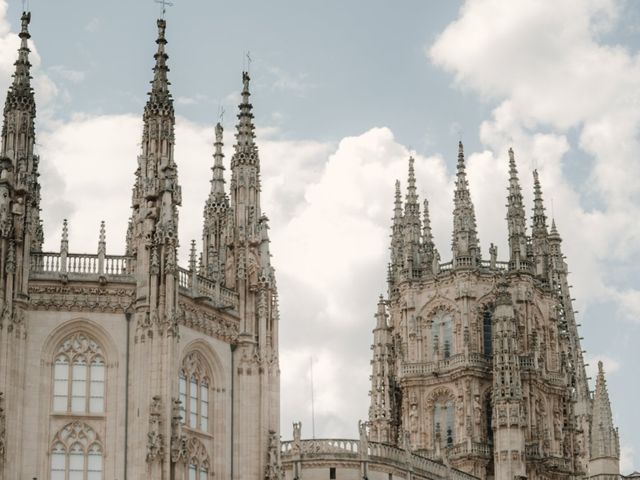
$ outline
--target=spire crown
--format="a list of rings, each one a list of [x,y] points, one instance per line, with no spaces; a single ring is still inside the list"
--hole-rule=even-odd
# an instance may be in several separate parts
[[[253,123],[254,116],[252,112],[253,107],[249,100],[250,94],[250,77],[248,72],[243,71],[242,74],[243,87],[242,92],[242,100],[239,106],[239,112],[237,116],[239,121],[236,127],[237,129],[236,135],[235,154],[232,159],[232,168],[239,163],[246,164],[257,165],[258,161],[257,154],[257,147],[254,142],[255,136],[255,127]]]
[[[168,56],[165,49],[167,43],[166,36],[166,20],[162,19],[157,19],[158,35],[156,42],[157,46],[157,51],[154,56],[156,62],[153,69],[154,73],[154,78],[152,82],[152,90],[150,94],[151,99],[158,101],[162,100],[171,101],[171,95],[169,91],[169,87],[170,83],[167,76],[169,69],[167,65]]]

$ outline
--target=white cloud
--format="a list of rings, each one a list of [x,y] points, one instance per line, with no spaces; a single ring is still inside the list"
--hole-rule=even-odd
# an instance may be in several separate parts
[[[511,144],[515,147],[522,172],[535,165],[540,169],[548,210],[553,199],[559,228],[565,239],[565,252],[571,252],[570,263],[581,298],[616,299],[616,289],[607,285],[606,262],[640,253],[640,224],[634,220],[640,215],[640,184],[628,180],[640,176],[640,146],[636,137],[640,124],[640,97],[637,93],[637,85],[640,81],[640,59],[621,47],[605,45],[599,42],[599,34],[612,27],[619,13],[618,2],[606,0],[568,0],[554,4],[554,14],[550,15],[546,4],[530,0],[506,3],[493,0],[470,0],[462,7],[459,18],[448,26],[428,51],[433,62],[454,74],[458,85],[500,102],[493,112],[492,118],[482,124],[480,138],[484,145],[501,156]],[[567,177],[565,156],[568,152],[583,158],[582,162],[593,161],[587,184],[577,185]],[[505,170],[504,160],[486,158],[482,170],[487,181],[487,171]],[[568,138],[569,128],[578,132],[579,145],[570,145]],[[624,296],[631,303],[638,290],[629,286]],[[595,209],[591,200],[595,194],[600,200]],[[478,216],[490,221],[489,214],[481,211]],[[487,228],[488,223],[480,221],[480,228]],[[528,174],[523,183],[530,185]],[[477,197],[484,195],[475,188]]]

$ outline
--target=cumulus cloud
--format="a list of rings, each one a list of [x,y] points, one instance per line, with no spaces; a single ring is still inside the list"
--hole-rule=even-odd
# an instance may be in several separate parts
[[[483,163],[482,170],[504,169],[504,151],[514,144],[522,166],[537,166],[541,171],[548,209],[553,198],[561,233],[565,232],[565,239],[583,298],[617,297],[616,289],[607,284],[605,261],[640,252],[640,224],[631,220],[640,214],[640,183],[627,181],[640,175],[638,132],[640,125],[639,98],[636,87],[640,79],[640,59],[622,47],[606,45],[599,41],[599,36],[613,26],[620,13],[618,2],[605,0],[557,2],[552,16],[541,2],[526,0],[506,4],[492,0],[469,0],[461,9],[459,18],[448,26],[428,50],[431,61],[454,75],[457,85],[499,102],[491,117],[481,125],[480,139],[490,152]],[[592,162],[586,183],[571,181],[566,158],[567,153],[576,154],[582,163]],[[625,297],[631,305],[637,291],[629,285]],[[569,139],[570,129],[578,132],[578,141],[572,144]]]

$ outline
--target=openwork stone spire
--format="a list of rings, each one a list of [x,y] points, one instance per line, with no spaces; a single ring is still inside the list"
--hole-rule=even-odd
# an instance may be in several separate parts
[[[533,174],[534,180],[534,202],[532,222],[532,245],[535,274],[548,280],[549,270],[549,237],[547,228],[545,210],[543,202],[541,185],[539,179],[538,171],[534,170]]]
[[[507,217],[510,253],[510,269],[518,270],[526,266],[527,249],[526,226],[525,213],[523,201],[513,149],[509,148],[509,183],[508,192]]]
[[[407,192],[404,208],[403,229],[403,235],[404,239],[403,248],[404,259],[403,272],[405,279],[411,280],[420,276],[421,263],[420,256],[420,246],[421,226],[420,209],[417,192],[414,166],[415,158],[409,157]]]
[[[613,424],[612,412],[602,362],[599,360],[595,392],[593,400],[590,446],[590,455],[589,474],[591,478],[597,475],[613,475],[617,476],[619,473],[619,464],[620,452],[618,431]]]
[[[481,257],[479,242],[477,237],[476,220],[474,208],[470,195],[466,173],[463,144],[459,141],[456,188],[454,194],[454,208],[453,217],[454,223],[452,244],[453,260],[454,268],[473,268],[479,265]]]

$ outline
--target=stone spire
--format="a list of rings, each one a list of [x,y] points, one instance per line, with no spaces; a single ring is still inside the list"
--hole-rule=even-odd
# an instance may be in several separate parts
[[[204,209],[203,242],[203,251],[202,260],[205,275],[215,280],[223,281],[223,268],[226,256],[226,248],[224,244],[224,234],[228,225],[229,207],[229,198],[225,191],[224,169],[223,162],[224,155],[222,151],[223,143],[223,129],[220,123],[215,126],[214,163],[212,170],[211,190]]]
[[[31,19],[31,12],[23,12],[21,18],[20,45],[12,82],[8,90],[3,114],[2,143],[0,154],[0,241],[5,243],[0,250],[7,253],[9,243],[14,242],[16,263],[15,276],[12,280],[16,284],[10,289],[16,296],[26,292],[31,251],[41,251],[43,240],[42,226],[40,216],[40,190],[38,169],[39,159],[34,153],[36,105],[31,80],[28,42],[30,38],[29,26]]]
[[[438,254],[434,243],[431,225],[429,209],[429,202],[425,199],[423,203],[423,214],[421,248],[422,246],[422,255],[423,271],[436,275],[438,266],[436,266]]]
[[[475,210],[471,199],[467,181],[463,146],[462,142],[459,142],[456,188],[454,194],[454,204],[453,219],[454,223],[452,244],[453,260],[453,264],[454,268],[473,268],[479,265],[481,258],[481,253],[477,236]]]
[[[403,241],[404,267],[403,272],[406,279],[409,280],[413,279],[415,272],[420,269],[420,244],[421,228],[420,209],[417,192],[414,165],[414,157],[409,158],[407,191],[404,208],[403,227]]]
[[[509,156],[509,179],[507,212],[508,234],[510,253],[510,269],[515,270],[520,270],[526,266],[527,250],[527,243],[525,213],[523,201],[513,149],[511,147],[508,152]]]
[[[264,473],[268,463],[265,457],[270,440],[269,431],[279,432],[279,406],[274,393],[278,388],[279,376],[277,340],[278,336],[277,289],[274,270],[270,263],[270,259],[267,217],[262,214],[260,204],[260,161],[255,137],[249,85],[250,78],[247,72],[242,73],[243,86],[233,155],[231,159],[230,200],[230,213],[227,218],[224,244],[225,254],[224,266],[225,286],[237,293],[240,323],[237,347],[233,354],[244,374],[239,374],[235,380],[238,389],[253,392],[260,403],[259,409],[242,401],[235,405],[237,431],[250,431],[259,432],[246,443],[243,458],[235,458],[238,478],[257,478]],[[256,462],[246,462],[247,457],[256,458]]]
[[[525,428],[522,385],[520,366],[520,354],[518,342],[518,327],[512,297],[508,289],[508,282],[504,278],[499,280],[497,288],[496,303],[493,319],[493,416],[494,445],[495,457],[495,480],[509,480],[526,477],[525,456]]]
[[[618,478],[620,452],[618,432],[613,423],[611,407],[602,362],[599,360],[595,392],[593,399],[590,444],[589,477],[602,478]]]
[[[131,232],[127,234],[127,251],[135,257],[134,266],[138,283],[138,298],[146,298],[148,303],[146,307],[150,309],[150,318],[156,319],[162,334],[166,332],[177,333],[173,330],[167,330],[167,326],[176,319],[177,287],[178,207],[181,203],[181,188],[178,183],[178,172],[174,157],[174,139],[175,117],[172,95],[169,90],[166,44],[166,20],[158,19],[154,73],[148,100],[144,108],[142,141],[132,198]],[[151,261],[153,255],[158,259],[157,265]]]
[[[394,286],[399,279],[399,273],[401,272],[403,263],[403,211],[400,180],[396,180],[395,184],[394,205],[394,212],[392,220],[391,237],[391,243],[390,248],[391,252],[389,270],[389,293],[390,297]]]
[[[534,268],[536,275],[540,276],[548,280],[549,244],[549,238],[546,221],[547,219],[543,202],[541,185],[539,179],[538,171],[534,170],[533,174],[534,180],[534,202],[532,222],[532,235],[531,233]]]
[[[240,235],[243,239],[247,235],[255,234],[255,228],[261,215],[260,208],[260,164],[257,145],[255,143],[255,127],[253,123],[254,116],[252,112],[253,107],[249,100],[251,94],[249,88],[250,78],[248,72],[243,72],[242,77],[243,83],[242,100],[239,106],[238,121],[236,128],[234,151],[231,161],[231,205],[235,213],[235,222],[240,231]]]

